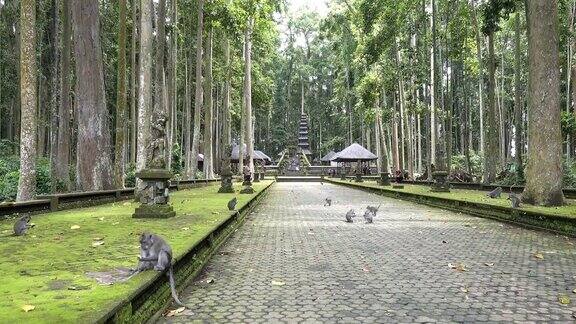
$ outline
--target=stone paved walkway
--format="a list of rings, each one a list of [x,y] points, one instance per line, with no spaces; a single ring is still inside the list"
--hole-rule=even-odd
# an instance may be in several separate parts
[[[193,313],[185,312],[180,316],[161,318],[160,322],[358,322],[511,322],[574,322],[576,309],[576,251],[575,240],[437,209],[328,184],[310,183],[276,183],[261,204],[211,261],[204,274],[181,295],[183,302],[189,305]],[[377,205],[382,203],[374,224],[365,224],[361,215],[367,204]],[[353,207],[359,216],[352,225],[344,222],[344,213]],[[562,294],[573,299],[570,305],[563,305],[558,301]],[[335,200],[332,207],[323,207],[323,201],[327,196]],[[447,264],[464,265],[465,271],[450,268]],[[534,253],[540,253],[543,259],[534,258]]]

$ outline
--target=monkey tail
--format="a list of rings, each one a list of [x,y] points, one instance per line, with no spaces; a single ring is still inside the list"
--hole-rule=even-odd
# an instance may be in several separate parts
[[[181,301],[180,301],[175,288],[175,284],[172,265],[170,265],[167,274],[169,278],[169,283],[171,291],[171,294],[175,302],[180,306],[186,307],[185,306]]]

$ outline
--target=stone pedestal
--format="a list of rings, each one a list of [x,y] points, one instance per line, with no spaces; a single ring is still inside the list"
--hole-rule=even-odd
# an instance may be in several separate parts
[[[233,188],[232,179],[232,174],[221,174],[221,186],[218,191],[218,193],[233,193],[235,192]]]
[[[140,172],[136,173],[136,177],[140,179],[143,183],[142,185],[144,189],[139,192],[139,201],[141,204],[135,211],[132,218],[167,218],[174,217],[176,214],[172,207],[168,204],[169,200],[169,182],[168,182],[172,175],[169,171],[162,169],[145,169]]]
[[[355,182],[360,183],[358,182],[363,182],[362,173],[360,170],[357,170],[355,174]]]
[[[254,178],[253,182],[260,182],[260,173],[257,171],[256,170],[254,174]]]
[[[390,173],[386,172],[382,172],[384,173],[380,173],[380,175],[379,184],[383,186],[389,186],[391,185],[390,178]]]
[[[450,192],[450,184],[448,180],[448,172],[444,171],[436,171],[432,173],[433,182],[431,186],[431,191],[434,192]]]
[[[245,177],[244,175],[244,180],[242,184],[243,188],[240,192],[242,194],[251,194],[255,192],[252,186],[251,176],[246,175]]]

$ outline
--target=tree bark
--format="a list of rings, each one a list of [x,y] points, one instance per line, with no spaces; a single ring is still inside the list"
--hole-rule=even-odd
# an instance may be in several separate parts
[[[520,178],[523,177],[522,146],[523,146],[521,138],[523,122],[522,119],[522,103],[520,85],[521,87],[521,59],[520,36],[520,13],[516,13],[515,22],[515,91],[514,104],[515,126],[515,160],[517,173]]]
[[[560,121],[560,89],[559,60],[558,48],[559,44],[558,28],[558,12],[556,0],[546,1],[526,1],[526,13],[528,28],[528,45],[529,67],[528,94],[529,144],[527,160],[526,177],[526,185],[522,197],[523,201],[537,205],[556,206],[564,204],[564,198],[562,190],[562,143]]]
[[[484,75],[484,69],[482,55],[482,41],[480,29],[477,16],[477,10],[473,1],[472,5],[473,7],[473,21],[476,39],[476,57],[479,65],[478,88],[479,107],[480,135],[480,142],[479,146],[480,150],[480,155],[482,156],[485,148],[484,129]]]
[[[71,135],[70,128],[71,105],[70,100],[71,84],[70,80],[71,68],[71,55],[72,33],[71,15],[70,6],[71,0],[63,0],[62,12],[63,16],[62,23],[62,48],[61,63],[60,94],[61,98],[58,112],[57,147],[55,162],[55,172],[54,176],[63,188],[62,189],[67,191],[70,190],[70,139]]]
[[[136,163],[137,157],[137,139],[138,129],[137,106],[137,89],[138,87],[136,75],[138,70],[137,61],[137,47],[138,29],[137,2],[140,0],[132,0],[132,20],[133,24],[131,46],[131,106],[131,131],[130,160],[132,163]]]
[[[20,0],[20,91],[21,111],[20,164],[20,174],[17,195],[17,201],[33,200],[36,187],[36,135],[37,131],[36,118],[36,101],[37,103],[36,74],[36,4],[36,0]]]
[[[223,130],[223,144],[227,145],[231,145],[231,118],[230,114],[231,104],[231,75],[232,77],[230,42],[227,34],[224,39],[224,45],[225,67],[225,80],[223,100],[223,112],[224,110],[223,121],[224,125]]]
[[[72,1],[72,17],[74,24],[74,48],[77,83],[76,84],[76,101],[78,114],[77,173],[77,184],[79,190],[99,190],[112,188],[110,134],[108,123],[108,113],[106,105],[106,95],[104,85],[104,70],[99,31],[100,26],[99,9],[99,1],[95,0]]]
[[[430,136],[430,147],[431,151],[430,154],[430,158],[431,164],[436,164],[436,140],[437,132],[436,111],[437,109],[435,100],[436,94],[436,67],[436,24],[435,19],[436,13],[435,4],[435,0],[431,0],[431,6],[432,10],[431,19],[431,26],[432,40],[430,60]]]
[[[198,157],[199,151],[200,131],[201,120],[203,105],[203,87],[202,74],[203,52],[203,41],[202,37],[204,28],[204,15],[203,11],[204,4],[204,0],[198,0],[198,17],[196,43],[196,73],[195,96],[194,124],[190,162],[190,168],[187,173],[187,178],[195,178],[198,167]]]
[[[186,56],[185,61],[186,61],[185,68],[185,95],[184,120],[182,133],[183,139],[184,167],[185,173],[187,178],[189,178],[189,173],[191,169],[191,130],[190,128],[192,124],[191,112],[191,101],[192,101],[190,88],[191,82],[191,77],[189,72],[192,66],[192,59],[190,55],[190,57]]]
[[[498,125],[496,117],[495,88],[495,68],[496,70],[494,55],[494,34],[492,31],[488,36],[489,59],[488,60],[489,75],[488,86],[488,110],[486,113],[486,124],[484,128],[485,133],[484,168],[483,183],[491,183],[495,181],[497,170],[499,153],[498,132]]]
[[[139,60],[138,100],[137,154],[136,163],[136,170],[140,171],[146,168],[147,162],[146,160],[147,156],[146,152],[150,134],[150,125],[152,98],[152,49],[153,37],[152,26],[153,12],[152,1],[146,0],[141,0],[140,5],[140,22],[139,37],[140,41]],[[140,182],[137,186],[140,190]]]
[[[115,158],[114,161],[114,182],[116,188],[124,188],[124,176],[125,156],[124,145],[126,116],[125,115],[127,99],[126,96],[126,15],[126,0],[119,0],[119,21],[118,44],[118,64],[117,87],[116,120]]]
[[[252,174],[254,173],[254,165],[253,161],[254,149],[254,136],[253,125],[252,102],[252,80],[251,76],[252,64],[251,60],[252,44],[252,32],[254,21],[254,17],[249,17],[248,25],[245,32],[245,63],[244,90],[245,112],[245,130],[248,165]]]
[[[60,29],[60,0],[53,0],[51,9],[52,19],[51,34],[52,38],[51,43],[52,56],[51,81],[51,118],[50,145],[50,159],[52,186],[52,191],[55,192],[68,189],[61,184],[57,175],[59,166],[58,155],[58,148],[61,144],[58,141],[58,130],[61,119],[66,120],[60,116],[60,108],[62,105],[62,94],[60,84],[62,78],[61,71],[61,66]]]
[[[207,33],[205,63],[206,74],[204,86],[205,107],[204,132],[204,160],[203,164],[204,170],[204,175],[206,179],[214,179],[213,150],[213,111],[214,113],[213,104],[213,95],[212,97],[213,83],[212,69],[213,61],[213,27],[209,26]]]

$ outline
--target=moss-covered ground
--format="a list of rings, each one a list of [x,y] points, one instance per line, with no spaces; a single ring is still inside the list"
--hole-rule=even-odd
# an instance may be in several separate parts
[[[451,189],[449,193],[443,193],[431,192],[429,186],[420,185],[404,184],[404,189],[394,189],[390,186],[384,187],[373,181],[365,181],[361,183],[357,183],[346,180],[330,179],[330,181],[343,183],[347,183],[362,186],[374,188],[384,188],[393,191],[414,193],[419,195],[444,198],[463,201],[488,204],[496,206],[511,207],[511,202],[507,200],[508,194],[505,192],[502,193],[501,198],[492,199],[486,196],[489,191],[470,190],[462,189]],[[553,207],[535,206],[526,204],[522,204],[520,208],[522,210],[531,211],[546,214],[576,218],[576,200],[566,200],[567,204],[559,207]]]
[[[47,323],[92,322],[104,314],[120,300],[127,297],[154,275],[154,271],[141,274],[126,282],[105,286],[88,277],[85,273],[96,271],[108,271],[121,268],[132,268],[136,266],[139,247],[138,240],[140,232],[149,231],[162,235],[171,245],[176,259],[231,214],[225,205],[234,196],[238,197],[238,209],[268,185],[270,181],[254,183],[255,193],[251,195],[243,194],[217,194],[218,185],[175,192],[171,193],[171,202],[178,216],[168,219],[134,219],[130,217],[138,205],[132,200],[93,207],[42,214],[33,216],[32,221],[35,225],[25,237],[12,237],[13,220],[0,221],[0,323]],[[27,312],[22,309],[27,304],[35,308]],[[236,193],[240,190],[240,184],[235,184]]]

